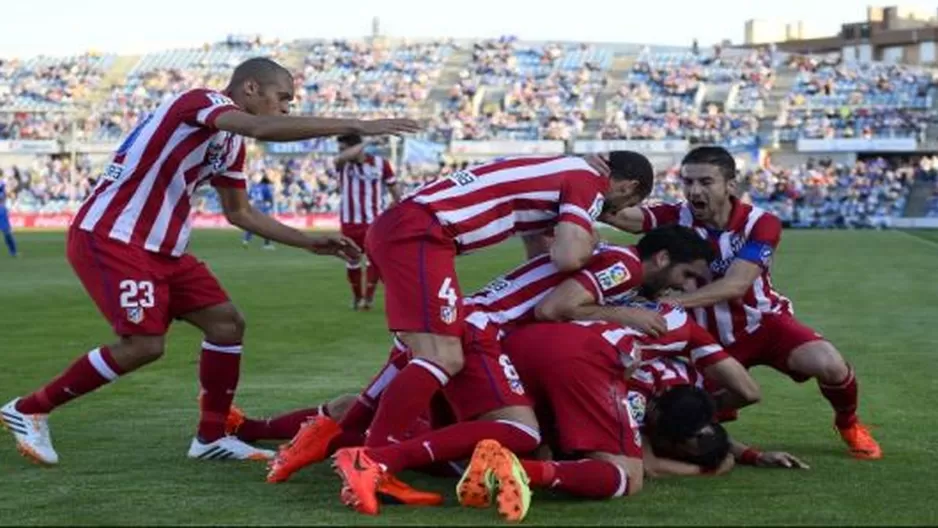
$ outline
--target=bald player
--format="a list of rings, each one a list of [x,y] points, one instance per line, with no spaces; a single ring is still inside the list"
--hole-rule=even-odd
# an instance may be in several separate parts
[[[52,444],[46,417],[51,411],[163,356],[164,338],[173,320],[182,319],[203,331],[199,372],[201,387],[200,421],[187,456],[199,460],[266,459],[274,454],[225,435],[225,420],[237,387],[245,321],[207,266],[188,252],[190,199],[197,188],[208,183],[218,191],[225,216],[232,225],[278,243],[354,262],[362,255],[356,244],[342,235],[311,235],[288,227],[252,208],[245,189],[245,136],[265,141],[289,141],[343,134],[378,135],[417,131],[414,121],[393,119],[368,121],[287,116],[294,93],[294,80],[290,72],[272,60],[257,57],[238,65],[223,92],[202,88],[190,89],[160,104],[124,138],[91,194],[82,205],[68,232],[66,256],[83,286],[112,327],[118,339],[85,353],[56,378],[27,396],[11,399],[0,411],[4,425],[12,432],[20,453],[43,464],[56,464],[59,458]],[[124,414],[134,413],[133,402]]]

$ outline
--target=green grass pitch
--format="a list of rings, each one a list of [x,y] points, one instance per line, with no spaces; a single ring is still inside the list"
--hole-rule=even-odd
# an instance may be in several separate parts
[[[851,460],[832,428],[832,413],[812,382],[797,385],[767,368],[754,371],[763,388],[763,403],[741,413],[741,419],[729,427],[731,434],[764,448],[788,449],[813,467],[803,472],[742,468],[723,478],[670,479],[650,482],[639,496],[611,502],[580,502],[538,491],[526,524],[937,524],[938,513],[938,233],[872,232],[785,232],[775,270],[775,285],[794,301],[797,315],[831,339],[856,367],[860,382],[862,419],[873,427],[886,455],[880,462]],[[338,501],[338,480],[326,465],[307,470],[285,485],[265,485],[262,463],[188,461],[184,456],[195,427],[199,335],[181,323],[171,331],[163,360],[56,412],[50,420],[54,441],[62,459],[58,468],[39,468],[18,457],[9,436],[0,436],[0,524],[124,524],[500,524],[495,511],[461,510],[453,499],[453,482],[405,473],[405,481],[447,493],[447,505],[440,508],[385,507],[379,517],[367,518],[346,510]],[[264,253],[256,240],[251,250],[242,250],[237,232],[197,232],[192,248],[217,274],[249,321],[238,402],[251,416],[313,405],[340,393],[358,391],[382,363],[389,345],[382,312],[352,313],[342,263],[285,248]],[[14,261],[0,254],[0,401],[28,392],[58,372],[81,353],[111,339],[110,331],[66,265],[62,233],[20,233],[23,258]],[[521,245],[510,243],[458,261],[463,287],[468,292],[521,261]]]

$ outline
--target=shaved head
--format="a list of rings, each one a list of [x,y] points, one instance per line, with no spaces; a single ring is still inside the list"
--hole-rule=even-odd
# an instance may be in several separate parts
[[[285,77],[292,81],[292,74],[285,68],[276,62],[268,58],[262,57],[256,57],[247,60],[238,65],[233,72],[229,85],[233,87],[242,85],[245,81],[252,80],[260,85],[264,86],[277,83]]]

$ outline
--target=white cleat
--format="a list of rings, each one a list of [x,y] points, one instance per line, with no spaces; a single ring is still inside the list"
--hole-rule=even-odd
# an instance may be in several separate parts
[[[276,247],[272,244],[266,244],[262,246],[262,248],[263,250],[272,251],[276,250]]]
[[[16,405],[21,398],[16,398],[0,408],[0,416],[3,426],[12,433],[17,444],[18,451],[24,456],[40,464],[53,465],[58,463],[59,457],[52,445],[47,418],[48,414],[38,414],[28,415],[17,410]]]
[[[274,451],[256,448],[232,436],[226,436],[204,445],[196,437],[191,444],[187,456],[192,459],[203,460],[270,460],[276,455]]]

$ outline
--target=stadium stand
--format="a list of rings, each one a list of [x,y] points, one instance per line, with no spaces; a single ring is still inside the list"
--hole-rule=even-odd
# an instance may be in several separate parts
[[[760,133],[760,123],[781,72],[795,79],[776,122],[779,139],[850,137],[921,137],[936,118],[934,107],[938,76],[922,68],[874,63],[847,65],[828,57],[778,56],[769,49],[696,51],[594,44],[526,43],[512,37],[471,42],[436,41],[268,41],[256,36],[236,36],[198,48],[169,50],[140,56],[116,76],[110,71],[120,56],[92,53],[70,57],[0,60],[0,140],[66,139],[74,132],[79,139],[114,142],[140,118],[168,96],[192,86],[222,87],[232,66],[251,56],[273,56],[296,72],[298,113],[379,117],[407,114],[427,119],[430,128],[422,139],[443,143],[453,140],[556,139],[681,139],[734,146],[751,144]],[[749,169],[740,177],[750,199],[777,212],[789,225],[809,227],[878,227],[902,211],[911,181],[934,176],[938,161],[925,158],[917,165],[875,160],[846,165],[821,160],[796,166]],[[50,213],[74,210],[92,186],[101,161],[80,155],[72,159],[39,158],[13,167],[0,157],[13,211]],[[339,205],[331,157],[320,154],[265,155],[259,152],[250,156],[251,176],[267,175],[276,185],[278,213],[334,212]],[[421,164],[402,164],[401,178],[407,189],[454,168],[450,163],[426,160]],[[679,183],[673,169],[662,172],[654,198],[669,201],[680,197]],[[201,194],[196,209],[205,213],[219,210],[213,192]],[[928,214],[938,217],[938,187],[928,203]]]

